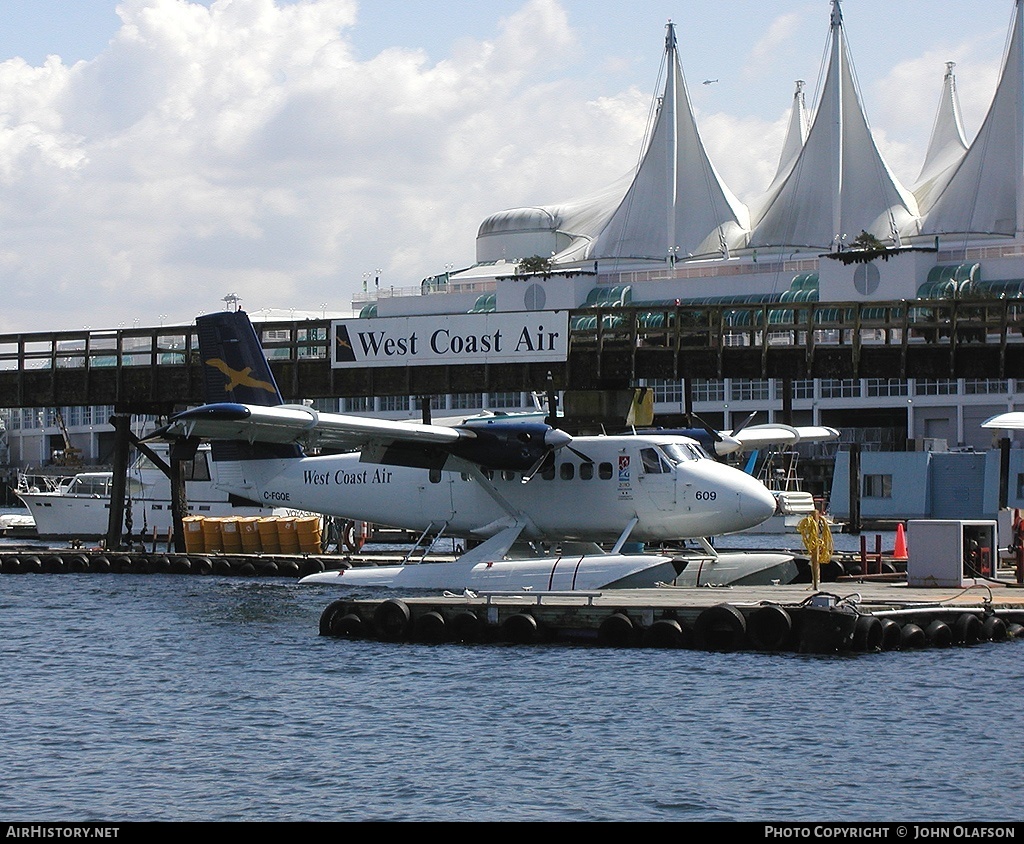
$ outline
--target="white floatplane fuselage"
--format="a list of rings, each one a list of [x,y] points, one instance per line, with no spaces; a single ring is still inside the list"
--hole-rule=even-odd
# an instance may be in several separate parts
[[[614,542],[630,524],[629,541],[652,543],[732,533],[762,522],[775,512],[776,500],[763,484],[743,472],[726,467],[706,455],[694,442],[674,436],[628,436],[574,437],[574,453],[564,449],[551,464],[524,483],[524,473],[508,470],[492,471],[467,463],[456,472],[362,462],[358,453],[287,459],[237,461],[230,473],[221,472],[221,484],[229,483],[229,491],[271,506],[306,509],[394,527],[420,530],[429,525],[449,536],[485,539],[520,521],[524,540]]]

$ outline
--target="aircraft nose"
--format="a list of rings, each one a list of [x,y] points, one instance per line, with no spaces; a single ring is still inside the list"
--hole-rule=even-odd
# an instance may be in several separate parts
[[[741,509],[744,516],[756,519],[757,525],[774,515],[777,505],[776,499],[772,492],[761,482],[754,478],[747,475],[747,482],[744,486],[742,492]]]

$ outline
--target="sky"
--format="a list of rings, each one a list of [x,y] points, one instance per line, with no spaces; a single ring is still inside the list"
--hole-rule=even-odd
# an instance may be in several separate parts
[[[829,28],[830,0],[263,0],[0,0],[0,333],[187,324],[237,295],[246,311],[346,312],[367,279],[394,288],[415,287],[425,277],[474,263],[476,230],[487,216],[507,208],[564,202],[606,187],[631,169],[639,155],[652,98],[658,92],[666,21],[675,22],[683,71],[705,145],[723,180],[742,201],[753,201],[768,187],[778,162],[796,80],[805,80],[808,107],[817,101]],[[905,186],[915,181],[923,161],[947,62],[953,60],[968,141],[979,128],[995,88],[1014,0],[843,0],[844,25],[868,118],[885,160]]]

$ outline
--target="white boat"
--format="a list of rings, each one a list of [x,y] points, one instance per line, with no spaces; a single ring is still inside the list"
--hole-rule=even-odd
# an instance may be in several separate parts
[[[28,508],[38,538],[51,540],[96,540],[107,536],[113,471],[82,471],[70,477],[52,478],[21,475],[15,493]],[[128,471],[124,531],[133,535],[166,538],[172,530],[171,492],[169,478],[148,458],[141,454]],[[230,496],[216,487],[216,465],[210,458],[209,445],[201,445],[192,460],[182,464],[186,485],[187,515],[214,517],[292,515],[277,508],[265,507]],[[156,443],[150,446],[158,455],[166,459],[168,445]]]

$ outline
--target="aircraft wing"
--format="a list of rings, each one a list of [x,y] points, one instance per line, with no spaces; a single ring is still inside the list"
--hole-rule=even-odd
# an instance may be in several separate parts
[[[1015,430],[1020,430],[1024,429],[1024,412],[1020,411],[1013,411],[1000,414],[991,417],[981,424],[981,428]]]
[[[150,439],[194,438],[235,441],[252,444],[297,445],[308,452],[317,450],[360,451],[362,462],[436,469],[447,467],[450,458],[457,458],[491,469],[535,471],[550,453],[567,445],[573,437],[544,423],[533,421],[495,418],[486,424],[447,426],[320,412],[305,405],[282,405],[268,406],[234,403],[213,403],[179,413],[163,428],[150,435]]]
[[[742,427],[738,432],[721,432],[741,442],[741,450],[747,451],[773,446],[784,446],[793,445],[799,442],[813,442],[839,439],[839,433],[836,429],[820,426],[790,426],[777,423]]]
[[[282,405],[270,407],[230,403],[214,403],[178,413],[158,434],[170,437],[195,437],[218,440],[234,440],[267,443],[294,443],[307,447],[353,450],[372,445],[408,444],[412,445],[443,446],[474,437],[473,433],[450,427],[319,412],[310,407],[295,405]]]

